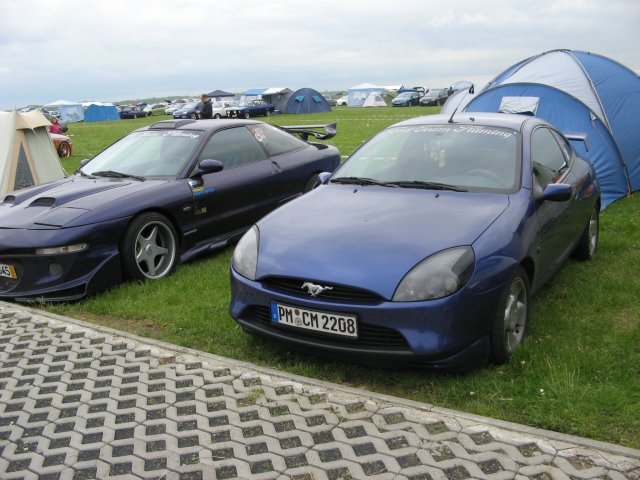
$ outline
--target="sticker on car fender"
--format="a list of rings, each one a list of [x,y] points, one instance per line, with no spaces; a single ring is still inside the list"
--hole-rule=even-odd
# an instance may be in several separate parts
[[[272,302],[271,305],[271,320],[273,323],[334,335],[354,338],[358,338],[358,325],[356,316],[339,313],[310,310]]]
[[[8,278],[17,279],[17,274],[13,265],[9,264],[0,264],[0,276]]]

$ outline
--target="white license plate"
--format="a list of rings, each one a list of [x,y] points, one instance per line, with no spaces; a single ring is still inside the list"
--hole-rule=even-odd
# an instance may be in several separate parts
[[[356,316],[336,313],[318,311],[299,308],[271,302],[271,321],[278,324],[330,334],[355,338],[358,338],[358,328]]]
[[[15,279],[17,279],[17,275],[14,266],[9,264],[0,264],[0,276]]]

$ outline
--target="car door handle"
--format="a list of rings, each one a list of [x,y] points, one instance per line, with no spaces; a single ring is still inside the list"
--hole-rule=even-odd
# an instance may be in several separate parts
[[[282,170],[281,166],[275,161],[273,161],[271,162],[274,170],[274,173],[280,173]]]

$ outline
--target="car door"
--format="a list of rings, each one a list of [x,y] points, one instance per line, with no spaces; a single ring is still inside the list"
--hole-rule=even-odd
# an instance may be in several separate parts
[[[537,245],[538,255],[537,267],[541,282],[546,280],[562,263],[569,254],[572,247],[571,240],[575,235],[572,229],[575,222],[571,222],[571,212],[572,200],[561,202],[557,201],[537,200],[536,207],[536,215],[539,229]],[[532,179],[534,183],[533,190],[541,193],[550,183],[559,183],[564,180],[569,168],[570,159],[567,152],[559,142],[559,138],[552,129],[545,127],[538,127],[532,132],[531,141]]]
[[[222,171],[193,176],[191,182],[194,199],[198,242],[226,235],[248,227],[274,208],[278,201],[273,198],[273,186],[277,181],[278,171],[271,162],[264,148],[245,125],[218,130],[209,140],[200,154],[198,160],[211,159],[221,161],[224,167]]]

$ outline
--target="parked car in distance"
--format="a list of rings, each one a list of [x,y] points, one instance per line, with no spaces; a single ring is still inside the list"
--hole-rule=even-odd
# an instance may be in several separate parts
[[[327,102],[330,106],[337,106],[337,102],[336,99],[331,98],[326,96],[323,96],[323,97]]]
[[[420,106],[442,106],[448,97],[448,93],[446,89],[430,89],[425,95],[420,98],[419,103]]]
[[[497,364],[506,363],[525,338],[530,318],[530,299],[571,256],[588,261],[596,252],[599,235],[600,191],[592,165],[577,154],[565,136],[543,120],[524,115],[473,112],[456,116],[434,115],[410,119],[387,128],[360,147],[317,188],[263,218],[239,240],[232,258],[230,314],[245,331],[266,337],[291,349],[316,353],[336,359],[376,365],[465,369],[484,364],[488,359]],[[594,280],[585,273],[583,289]]]
[[[344,95],[336,100],[336,105],[339,106],[346,106],[348,103],[348,95]]]
[[[223,101],[219,102],[214,102],[212,106],[212,118],[217,119],[223,118],[228,116],[227,111],[230,107],[234,107],[238,104],[234,101]]]
[[[392,99],[392,106],[415,106],[419,105],[420,98],[420,94],[415,91],[404,91],[396,96],[396,97]]]
[[[159,102],[161,103],[156,103],[149,105],[148,105],[143,109],[149,116],[154,115],[160,115],[164,114],[165,109],[169,106],[166,102]]]
[[[148,116],[147,112],[144,111],[142,107],[135,106],[137,107],[125,107],[120,111],[119,115],[121,119],[127,119],[142,118]]]
[[[184,105],[173,113],[173,119],[198,119],[200,116],[200,112],[203,106],[202,102],[196,101],[184,104]]]
[[[178,263],[225,246],[234,241],[262,216],[308,190],[318,182],[318,172],[331,171],[340,163],[339,150],[327,144],[303,141],[299,136],[310,135],[310,127],[281,128],[253,120],[224,120],[164,120],[132,132],[86,162],[72,175],[60,180],[18,190],[0,199],[0,297],[23,301],[67,301],[100,291],[125,279],[154,280],[168,275]],[[314,132],[321,139],[328,139],[336,130],[334,124],[325,127],[326,133]]]
[[[173,113],[184,106],[184,103],[180,102],[181,103],[174,103],[170,105],[169,105],[165,108],[164,113],[166,115],[173,115]]]
[[[72,154],[72,147],[73,145],[70,137],[66,135],[61,134],[49,133],[54,145],[56,151],[59,157],[70,157]]]
[[[275,110],[275,106],[260,99],[261,100],[253,100],[240,102],[235,106],[231,106],[226,109],[228,118],[229,117],[245,118],[246,119],[257,116],[270,116]]]

